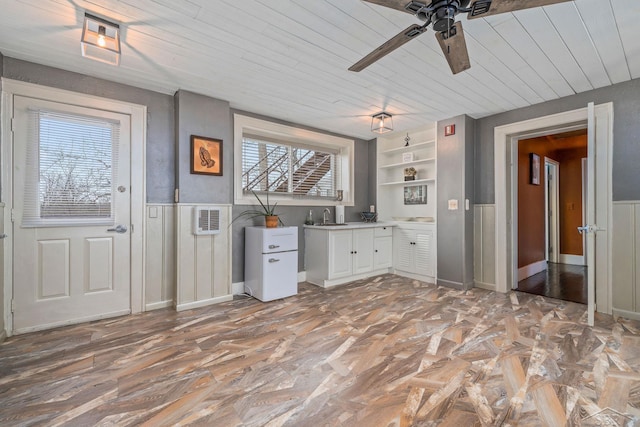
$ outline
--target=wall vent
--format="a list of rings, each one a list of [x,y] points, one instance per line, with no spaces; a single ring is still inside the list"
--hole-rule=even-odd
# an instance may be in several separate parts
[[[211,235],[220,233],[220,208],[212,208],[197,206],[194,207],[193,226],[193,235]]]

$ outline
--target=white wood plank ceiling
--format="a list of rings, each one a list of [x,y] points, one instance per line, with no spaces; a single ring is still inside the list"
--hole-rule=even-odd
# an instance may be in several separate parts
[[[477,118],[640,77],[640,0],[580,0],[468,21],[464,15],[457,16],[464,26],[472,69],[454,76],[450,71],[431,30],[359,73],[348,72],[348,67],[401,30],[419,21],[409,14],[355,0],[0,0],[0,51],[6,56],[31,61],[169,94],[182,89],[229,101],[232,107],[365,139],[371,139],[370,115],[385,110],[393,114],[395,131],[405,131],[432,121],[463,114]],[[79,43],[84,11],[121,23],[123,31],[122,59],[118,68],[81,57]]]

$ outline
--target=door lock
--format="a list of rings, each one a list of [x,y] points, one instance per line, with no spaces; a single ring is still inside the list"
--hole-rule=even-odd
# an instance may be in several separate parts
[[[123,225],[118,225],[114,228],[107,229],[108,232],[114,232],[122,234],[123,233],[127,232],[127,227]]]

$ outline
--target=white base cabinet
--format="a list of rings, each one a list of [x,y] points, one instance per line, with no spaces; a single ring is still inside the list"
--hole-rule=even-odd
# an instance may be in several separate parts
[[[394,248],[394,269],[397,274],[418,279],[431,283],[435,283],[436,273],[436,225],[433,223],[429,224],[400,224],[394,230],[393,244]]]
[[[374,223],[365,225],[327,227],[313,226],[305,226],[305,261],[306,279],[311,283],[324,287],[328,287],[375,275],[387,273],[392,265],[392,227]]]

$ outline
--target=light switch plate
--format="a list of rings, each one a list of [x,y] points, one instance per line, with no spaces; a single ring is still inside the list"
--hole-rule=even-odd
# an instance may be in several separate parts
[[[448,200],[448,210],[458,210],[458,200],[456,199],[452,199]]]

